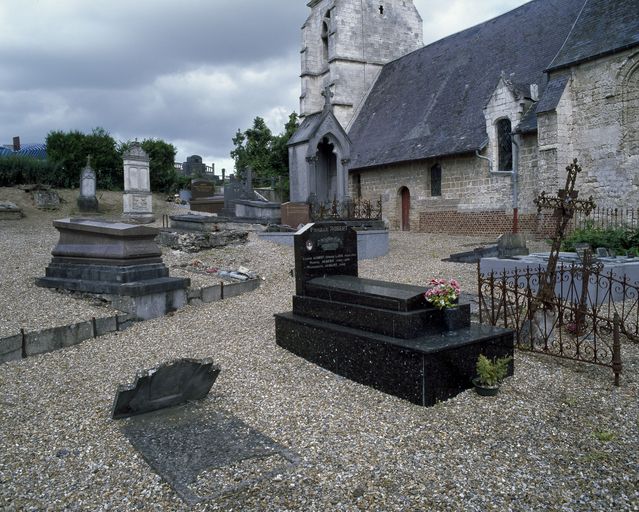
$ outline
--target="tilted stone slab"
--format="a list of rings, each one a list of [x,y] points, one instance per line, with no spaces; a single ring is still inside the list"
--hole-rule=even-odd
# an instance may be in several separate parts
[[[196,360],[192,359],[181,359],[160,365],[159,367],[143,370],[138,373],[133,384],[119,386],[117,391],[112,414],[114,419],[127,417],[181,404],[188,401],[202,399],[207,395],[221,370],[209,359]]]

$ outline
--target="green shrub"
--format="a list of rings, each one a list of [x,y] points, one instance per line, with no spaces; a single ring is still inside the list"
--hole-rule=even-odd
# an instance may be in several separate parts
[[[66,187],[66,177],[59,166],[47,160],[43,160],[20,155],[0,156],[0,186],[9,187],[24,184],[38,183],[47,184],[57,187]]]
[[[562,243],[562,250],[567,251],[574,251],[577,243],[589,243],[594,250],[598,247],[605,247],[611,249],[617,254],[633,254],[639,257],[639,227],[634,228],[624,227],[598,228],[591,225],[574,230]]]
[[[480,354],[477,361],[476,366],[477,374],[481,385],[491,387],[495,386],[501,382],[507,375],[509,362],[513,359],[510,356],[493,359],[492,361],[487,358],[482,354]]]

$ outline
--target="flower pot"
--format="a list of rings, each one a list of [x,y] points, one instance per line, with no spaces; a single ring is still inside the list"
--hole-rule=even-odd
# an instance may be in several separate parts
[[[493,386],[486,386],[481,384],[478,377],[471,380],[475,387],[477,393],[482,396],[493,396],[497,395],[499,391],[499,385]]]
[[[463,305],[458,305],[454,307],[445,308],[442,310],[445,330],[450,331],[454,331],[468,327],[470,323],[470,304],[465,304]]]

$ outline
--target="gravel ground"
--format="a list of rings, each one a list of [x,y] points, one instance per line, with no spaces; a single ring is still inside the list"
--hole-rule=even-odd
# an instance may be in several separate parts
[[[172,489],[155,474],[121,433],[122,422],[109,419],[117,384],[130,382],[136,371],[178,357],[212,357],[223,369],[208,398],[201,402],[202,409],[230,413],[300,456],[300,465],[276,478],[263,480],[243,490],[196,506],[195,510],[440,510],[463,511],[510,510],[639,510],[639,415],[638,394],[639,346],[623,345],[624,370],[621,388],[613,387],[612,370],[516,352],[514,376],[506,380],[497,398],[482,398],[470,390],[431,408],[423,408],[336,376],[276,346],[272,314],[291,310],[293,249],[261,241],[252,233],[248,245],[201,252],[196,257],[213,266],[247,266],[265,278],[260,290],[224,301],[183,308],[172,315],[137,324],[125,332],[110,334],[63,350],[0,366],[0,510],[189,510]],[[13,334],[21,327],[36,329],[112,313],[110,308],[32,286],[33,278],[42,275],[57,237],[50,221],[68,212],[44,213],[25,209],[28,216],[20,221],[0,221],[2,252],[0,302],[2,321],[0,336]],[[487,241],[478,238],[392,233],[390,255],[360,264],[360,276],[417,284],[439,276],[459,278],[464,290],[475,291],[475,266],[440,262],[441,258]],[[195,257],[168,250],[164,260],[171,268]],[[15,201],[15,191],[0,189],[0,199]],[[173,276],[186,271],[172,268]]]

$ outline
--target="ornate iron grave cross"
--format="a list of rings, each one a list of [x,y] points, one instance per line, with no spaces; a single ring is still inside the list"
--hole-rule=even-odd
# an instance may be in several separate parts
[[[556,225],[547,268],[541,279],[539,291],[536,298],[539,304],[546,309],[550,309],[554,294],[556,278],[556,270],[561,244],[564,238],[569,223],[577,211],[583,212],[587,216],[596,206],[592,196],[585,200],[578,200],[578,191],[574,190],[577,175],[582,170],[575,157],[572,164],[566,167],[567,177],[565,187],[559,190],[557,196],[548,196],[543,191],[534,201],[539,213],[545,208],[554,208],[553,216],[557,218]]]

